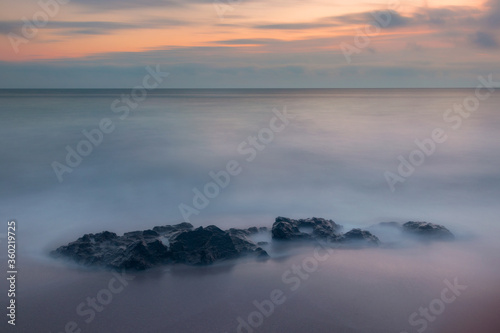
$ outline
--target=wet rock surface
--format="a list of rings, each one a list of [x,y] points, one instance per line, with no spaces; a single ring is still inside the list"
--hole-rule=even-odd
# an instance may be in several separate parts
[[[115,269],[142,270],[166,264],[207,265],[226,260],[236,259],[246,256],[264,259],[270,257],[263,247],[272,246],[274,242],[286,243],[290,241],[319,241],[330,244],[335,247],[349,246],[364,247],[380,246],[381,242],[374,232],[360,229],[354,229],[342,234],[343,227],[333,221],[321,218],[295,219],[277,217],[270,231],[267,227],[242,229],[232,228],[228,230],[223,230],[213,225],[205,227],[194,228],[189,222],[175,225],[159,226],[147,230],[128,232],[121,236],[109,231],[93,234],[86,234],[74,241],[51,252],[53,257],[70,259],[82,265],[103,267]],[[404,224],[393,222],[377,224],[377,227],[397,229],[404,235],[410,235],[430,241],[452,240],[455,236],[444,226],[431,223],[410,221]],[[253,239],[257,235],[272,236],[272,242]]]

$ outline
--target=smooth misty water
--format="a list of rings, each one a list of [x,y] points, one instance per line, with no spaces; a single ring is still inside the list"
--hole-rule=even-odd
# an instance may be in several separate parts
[[[470,292],[448,307],[443,315],[428,327],[427,332],[457,332],[477,322],[464,318],[464,313],[474,313],[487,324],[488,309],[499,304],[498,250],[500,175],[499,93],[494,94],[455,131],[442,117],[446,110],[475,92],[468,90],[187,90],[154,92],[123,120],[110,108],[115,98],[130,91],[0,91],[1,170],[0,220],[17,219],[19,228],[20,294],[19,324],[27,332],[60,332],[69,320],[83,321],[75,312],[76,305],[106,286],[112,273],[94,272],[64,266],[47,259],[47,252],[86,233],[107,230],[119,233],[183,221],[178,206],[182,203],[192,205],[193,188],[201,189],[210,179],[209,172],[223,170],[229,160],[238,160],[244,170],[198,215],[190,216],[194,225],[242,226],[271,225],[276,216],[331,218],[343,225],[365,226],[382,221],[426,220],[446,225],[460,237],[460,242],[419,248],[347,251],[336,253],[294,293],[281,280],[281,276],[293,263],[301,263],[301,255],[262,263],[249,262],[212,268],[179,269],[141,273],[92,323],[79,325],[86,332],[236,332],[237,318],[253,311],[252,301],[268,298],[271,290],[282,287],[289,299],[255,332],[384,332],[417,331],[408,325],[408,315],[438,297],[445,279],[465,280]],[[443,128],[449,138],[393,193],[384,179],[384,171],[397,171],[399,154],[407,157],[416,147],[414,140],[429,138],[434,128]],[[82,131],[97,128],[102,117],[111,119],[116,128],[60,183],[50,165],[54,160],[64,163],[67,145],[73,148],[84,138]],[[296,117],[249,163],[237,149],[242,142],[269,125],[274,109],[285,108]]]

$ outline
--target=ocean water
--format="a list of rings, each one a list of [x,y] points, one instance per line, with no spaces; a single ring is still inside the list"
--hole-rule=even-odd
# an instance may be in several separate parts
[[[6,233],[8,219],[16,219],[18,227],[19,298],[18,327],[23,332],[63,332],[67,323],[74,320],[83,332],[237,332],[239,317],[246,319],[255,309],[254,301],[263,302],[275,288],[283,291],[285,299],[258,327],[240,328],[240,332],[415,332],[425,324],[411,325],[408,316],[440,296],[446,280],[459,279],[468,289],[433,320],[427,319],[426,332],[471,332],[481,326],[481,332],[496,332],[499,323],[492,313],[500,304],[499,242],[500,152],[500,93],[496,92],[476,105],[468,104],[459,113],[457,106],[471,101],[475,90],[464,89],[328,90],[255,90],[160,90],[150,92],[143,100],[127,104],[121,99],[132,91],[122,90],[0,90],[1,169],[0,217]],[[457,235],[458,242],[396,249],[336,251],[293,292],[281,276],[291,267],[310,257],[312,249],[263,263],[250,261],[207,268],[170,268],[141,273],[88,323],[75,311],[78,305],[107,286],[113,276],[111,272],[94,271],[59,263],[48,258],[48,252],[87,233],[108,230],[120,233],[189,220],[195,226],[217,225],[223,227],[271,226],[276,216],[302,218],[315,216],[332,219],[348,228],[354,226],[366,227],[377,222],[420,220],[443,224]],[[214,174],[227,169],[228,163],[237,163],[239,173],[222,186],[208,186],[209,192],[202,204],[192,203],[197,191],[204,193]],[[67,160],[68,151],[84,152],[80,158]],[[387,180],[387,172],[400,179],[391,186]],[[84,133],[94,133],[95,144],[81,142],[90,141]],[[401,159],[418,163],[401,167]],[[5,250],[0,255],[3,266],[6,260]]]

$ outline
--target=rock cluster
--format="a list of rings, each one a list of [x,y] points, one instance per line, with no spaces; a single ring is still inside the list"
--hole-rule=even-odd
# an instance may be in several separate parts
[[[86,234],[75,241],[60,247],[51,253],[54,257],[68,258],[80,264],[118,269],[144,270],[158,265],[178,263],[192,265],[206,265],[225,260],[234,259],[249,255],[259,258],[269,258],[268,254],[261,246],[270,246],[268,242],[252,240],[254,235],[272,235],[273,241],[282,242],[316,240],[332,244],[332,246],[377,246],[381,243],[378,237],[366,230],[354,229],[342,234],[343,227],[330,220],[319,218],[298,219],[296,220],[284,217],[277,217],[270,232],[266,227],[257,228],[235,229],[223,230],[213,225],[205,227],[194,228],[189,222],[175,225],[159,226],[149,230],[129,232],[121,236],[109,231],[93,234]],[[446,227],[426,222],[409,222],[402,224],[392,222],[379,224],[378,226],[396,228],[403,234],[414,235],[423,240],[449,240],[455,237]]]
[[[272,228],[272,236],[274,239],[287,240],[310,239],[314,239],[337,240],[339,233],[342,229],[342,226],[338,225],[334,221],[321,218],[316,218],[300,219],[296,220],[284,217],[277,217]],[[312,232],[305,232],[304,229],[310,230]]]
[[[201,227],[194,229],[190,223],[182,223],[177,225],[156,227],[151,230],[129,232],[120,237],[114,233],[106,231],[96,234],[87,234],[66,246],[62,246],[52,252],[52,256],[70,258],[81,264],[91,266],[102,266],[115,269],[127,269],[144,270],[158,265],[172,263],[181,263],[193,265],[204,265],[213,263],[217,261],[236,258],[250,254],[259,257],[268,257],[266,251],[246,238],[254,230],[233,229],[229,231],[224,231],[215,226]]]

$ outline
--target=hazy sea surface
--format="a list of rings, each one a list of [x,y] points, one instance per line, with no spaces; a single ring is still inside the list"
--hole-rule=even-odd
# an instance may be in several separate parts
[[[1,322],[2,332],[64,332],[66,323],[74,321],[83,332],[237,332],[238,317],[246,319],[256,308],[253,302],[267,300],[274,289],[282,290],[286,299],[254,332],[416,332],[422,324],[410,326],[409,315],[439,298],[447,280],[457,279],[468,288],[426,326],[425,332],[498,332],[499,322],[495,315],[500,307],[499,203],[500,191],[500,93],[494,93],[466,117],[447,111],[474,94],[474,89],[422,89],[370,90],[300,89],[256,90],[161,90],[150,92],[144,100],[130,105],[126,117],[120,100],[130,90],[0,90],[1,169],[0,216],[5,234],[9,218],[18,220],[18,325],[13,328]],[[118,233],[184,221],[179,204],[193,205],[194,189],[202,190],[212,179],[208,173],[222,171],[230,160],[238,161],[243,170],[198,214],[189,217],[194,226],[217,225],[223,227],[271,226],[276,216],[330,218],[343,225],[366,227],[377,222],[421,220],[444,224],[458,236],[457,242],[424,246],[336,251],[292,291],[281,275],[313,254],[312,249],[304,249],[297,254],[262,262],[249,261],[204,268],[169,268],[140,273],[88,323],[76,310],[79,304],[108,286],[113,273],[72,267],[49,259],[48,252],[85,234],[109,230]],[[384,176],[386,171],[398,174],[399,155],[407,159],[418,146],[415,141],[429,140],[437,127],[448,137],[392,192]],[[76,149],[87,132],[97,129],[104,118],[113,127],[71,173],[63,173],[61,183],[53,169],[54,161],[66,165],[67,149]],[[270,121],[285,108],[294,118],[248,161],[249,138],[270,127]],[[6,265],[5,245],[0,255],[1,267]],[[4,291],[8,287],[4,279],[0,286]]]

